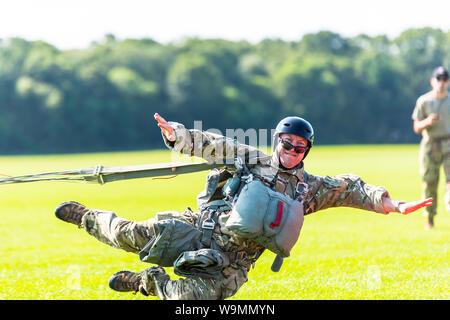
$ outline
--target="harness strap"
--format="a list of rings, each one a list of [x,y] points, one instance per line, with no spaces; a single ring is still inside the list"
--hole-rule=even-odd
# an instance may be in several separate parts
[[[217,215],[216,211],[211,209],[208,209],[203,211],[202,217],[200,218],[199,225],[201,229],[202,233],[201,242],[205,249],[206,248],[210,248],[212,236],[216,223]],[[207,215],[205,220],[204,217],[205,215]]]
[[[280,255],[277,255],[271,267],[271,270],[274,272],[279,272],[279,270],[280,270],[284,260]]]

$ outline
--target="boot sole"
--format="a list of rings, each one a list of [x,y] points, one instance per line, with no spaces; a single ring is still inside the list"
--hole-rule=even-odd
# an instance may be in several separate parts
[[[61,213],[63,208],[69,205],[76,204],[84,206],[80,203],[75,201],[68,201],[60,204],[55,208],[55,216],[59,219],[64,221],[67,222],[64,218],[63,220]]]

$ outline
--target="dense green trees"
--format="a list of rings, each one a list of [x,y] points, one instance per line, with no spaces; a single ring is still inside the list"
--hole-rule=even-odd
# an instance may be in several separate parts
[[[348,143],[401,143],[416,142],[419,138],[412,131],[411,113],[417,96],[429,90],[428,79],[434,67],[441,64],[450,67],[450,34],[437,29],[409,29],[393,40],[384,36],[370,37],[365,35],[349,38],[327,31],[306,35],[297,42],[268,39],[255,44],[214,39],[210,40],[188,39],[180,43],[161,44],[149,39],[134,39],[118,40],[112,35],[106,35],[104,41],[92,44],[88,49],[63,51],[43,41],[32,42],[17,38],[0,40],[0,154],[23,153],[72,152],[138,149],[161,147],[159,130],[154,123],[153,114],[159,112],[168,119],[182,122],[192,128],[194,120],[203,120],[203,129],[216,128],[225,133],[225,128],[273,128],[279,119],[287,115],[299,115],[309,119],[317,130],[316,140],[318,144]]]

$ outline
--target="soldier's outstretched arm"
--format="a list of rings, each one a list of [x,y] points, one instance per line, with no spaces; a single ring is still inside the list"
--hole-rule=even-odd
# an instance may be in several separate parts
[[[364,182],[359,176],[348,174],[331,177],[324,177],[309,175],[307,181],[309,188],[306,201],[305,213],[310,213],[332,207],[346,206],[386,214],[393,212],[399,212],[403,214],[407,214],[432,204],[432,198],[410,202],[395,200],[391,199],[387,190],[380,186],[374,186]]]
[[[209,162],[214,162],[226,160],[232,160],[238,156],[244,160],[268,156],[253,147],[240,143],[233,139],[228,138],[221,135],[195,129],[188,130],[182,124],[175,122],[168,122],[157,113],[153,116],[161,130],[164,141],[167,147],[174,151],[193,156],[201,157]]]

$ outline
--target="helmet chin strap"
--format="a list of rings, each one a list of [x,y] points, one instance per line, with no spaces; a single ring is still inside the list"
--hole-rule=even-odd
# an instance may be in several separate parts
[[[279,168],[283,169],[284,170],[295,170],[293,169],[301,168],[303,165],[303,160],[302,160],[295,166],[291,168],[285,168],[279,159]]]
[[[292,170],[297,168],[301,168],[303,166],[303,162],[304,158],[295,166],[291,168],[288,168],[284,167],[281,161],[279,153],[276,147],[274,153],[278,162],[278,167],[284,170]]]

